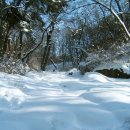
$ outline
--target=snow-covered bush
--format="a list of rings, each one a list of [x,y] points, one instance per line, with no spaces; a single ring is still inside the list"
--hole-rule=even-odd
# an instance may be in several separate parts
[[[128,65],[130,62],[129,58],[130,52],[130,43],[124,44],[126,43],[121,43],[123,44],[115,44],[112,46],[107,50],[100,49],[96,51],[94,51],[90,53],[88,53],[88,57],[87,57],[85,62],[80,65],[80,70],[83,75],[86,72],[94,71],[104,69],[116,69],[120,70],[121,69],[125,71],[126,71],[126,64],[128,66],[130,65]],[[127,71],[128,69],[129,67],[127,67]],[[128,72],[124,72],[126,73]]]
[[[10,57],[11,58],[7,58],[5,54],[4,57],[1,61],[0,66],[0,72],[4,72],[12,74],[19,74],[23,75],[27,72],[31,70],[30,69],[27,64],[25,64],[21,61],[19,60],[17,61]]]

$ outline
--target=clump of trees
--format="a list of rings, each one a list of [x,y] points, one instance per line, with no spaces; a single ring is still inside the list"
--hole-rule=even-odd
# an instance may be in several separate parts
[[[90,1],[83,4],[69,12],[67,14],[74,12],[73,17],[64,23],[67,23],[66,27],[61,30],[62,37],[59,38],[59,43],[58,45],[62,48],[58,49],[63,61],[63,66],[65,66],[65,62],[68,66],[68,61],[73,65],[71,66],[80,68],[79,67],[81,62],[87,62],[86,65],[88,67],[85,71],[91,71],[95,68],[94,67],[104,62],[111,61],[109,60],[117,59],[114,57],[118,57],[117,51],[118,53],[118,50],[120,55],[120,50],[119,48],[127,43],[128,43],[130,37],[129,34],[130,29],[129,26],[130,14],[129,12],[130,2],[129,0],[125,1],[114,0],[106,1],[92,0],[90,3]],[[96,60],[94,57],[96,55],[98,55]],[[77,12],[80,10],[80,13]]]
[[[80,69],[80,63],[87,62],[87,66],[92,66],[86,70],[91,71],[94,67],[91,65],[97,65],[104,61],[104,62],[112,60],[111,51],[113,55],[115,55],[119,47],[123,44],[127,43],[130,37],[130,16],[129,12],[130,8],[130,0],[113,0],[105,1],[95,0],[80,2],[79,6],[74,6],[76,1],[58,0],[29,0],[31,1],[23,0],[11,0],[8,4],[6,0],[1,0],[0,3],[0,62],[1,62],[0,66],[1,70],[6,67],[6,72],[13,73],[12,67],[14,71],[15,66],[23,65],[22,68],[26,64],[30,65],[30,67],[38,66],[37,69],[46,70],[47,64],[52,64],[56,70],[56,63],[62,63],[62,68],[66,69],[66,65],[68,68],[68,64],[71,64],[72,67],[76,67]],[[101,60],[96,59],[96,57],[100,57]],[[15,73],[18,71],[16,69]]]
[[[49,57],[51,45],[51,36],[54,30],[57,19],[59,15],[63,10],[66,5],[67,7],[67,2],[64,0],[48,0],[29,0],[31,1],[24,0],[11,0],[8,4],[6,0],[2,0],[1,2],[0,0],[0,57],[1,63],[11,59],[14,61],[11,61],[15,64],[20,61],[24,62],[22,63],[27,63],[28,61],[29,56],[39,47],[45,50],[41,59],[41,70],[45,70]]]

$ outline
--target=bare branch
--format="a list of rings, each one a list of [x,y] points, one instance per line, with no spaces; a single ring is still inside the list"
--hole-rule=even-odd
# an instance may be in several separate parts
[[[110,2],[110,7],[109,7],[103,3],[96,0],[92,0],[98,4],[102,5],[104,7],[110,11],[118,21],[121,25],[128,37],[130,40],[130,34],[124,23],[118,15],[114,10],[112,7],[112,0]]]
[[[128,37],[129,38],[130,38],[130,34],[124,23],[117,14],[112,8],[111,10],[112,14],[115,16],[120,23],[126,33]]]
[[[55,68],[56,70],[57,68],[57,67],[54,61],[53,62],[53,58],[52,60],[49,56],[49,58],[51,62]]]
[[[71,48],[78,49],[85,53],[87,55],[88,55],[87,51],[81,47],[79,46],[71,46]]]
[[[24,55],[21,59],[23,61],[32,53],[41,45],[43,41],[44,35],[47,30],[52,24],[52,21],[49,26],[45,29],[43,31],[42,37],[40,43],[38,44]]]
[[[96,0],[91,0],[93,1],[97,4],[98,4],[104,7],[109,11],[111,11],[109,7],[103,3]]]

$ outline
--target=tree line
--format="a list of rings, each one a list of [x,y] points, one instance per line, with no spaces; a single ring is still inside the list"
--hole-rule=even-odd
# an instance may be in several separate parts
[[[11,0],[9,3],[5,0],[1,0],[0,3],[0,57],[1,63],[6,60],[12,59],[15,63],[19,61],[28,64],[33,61],[29,59],[39,59],[30,64],[37,64],[39,61],[39,69],[46,70],[46,66],[49,64],[53,64],[56,69],[55,63],[62,63],[64,68],[66,63],[71,62],[72,66],[78,68],[80,63],[87,60],[88,53],[100,50],[108,50],[112,46],[118,46],[116,44],[127,43],[130,37],[130,32],[129,34],[130,26],[130,13],[129,15],[130,7],[130,0],[111,0],[107,1],[103,0],[93,0],[89,1],[81,2],[81,5],[70,7],[77,1],[55,0],[29,0],[31,1],[23,0]]]

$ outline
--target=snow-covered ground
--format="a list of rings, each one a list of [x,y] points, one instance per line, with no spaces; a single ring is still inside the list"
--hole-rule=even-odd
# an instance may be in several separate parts
[[[130,130],[130,80],[115,79],[109,78],[97,73],[87,73],[84,75],[80,75],[76,70],[72,70],[73,74],[68,76],[68,72],[28,72],[25,76],[15,75],[11,75],[3,73],[0,73],[0,130]]]

